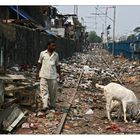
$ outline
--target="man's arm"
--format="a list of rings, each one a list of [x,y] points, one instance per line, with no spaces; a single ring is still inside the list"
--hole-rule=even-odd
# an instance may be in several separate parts
[[[57,72],[59,75],[59,79],[61,82],[62,79],[61,74],[61,70],[60,65],[57,65],[56,68]]]
[[[61,75],[60,66],[59,64],[57,67],[56,65],[56,69],[58,74]]]
[[[56,70],[59,75],[59,79],[61,80],[61,71],[59,61],[59,55],[57,55],[56,64]]]
[[[38,63],[37,66],[36,76],[36,80],[40,79],[39,78],[39,72],[41,68],[42,64],[40,63]]]

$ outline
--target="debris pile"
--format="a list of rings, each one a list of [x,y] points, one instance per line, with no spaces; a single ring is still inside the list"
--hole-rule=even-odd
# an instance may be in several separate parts
[[[62,81],[59,84],[57,99],[57,110],[49,110],[45,113],[40,112],[36,112],[37,108],[34,101],[36,100],[35,95],[36,92],[40,92],[38,88],[39,84],[34,83],[35,79],[35,66],[32,68],[22,66],[24,67],[20,71],[18,67],[9,69],[10,74],[23,75],[27,80],[5,80],[5,88],[4,94],[7,96],[15,97],[17,101],[16,102],[21,105],[24,105],[24,110],[28,110],[28,116],[23,115],[26,119],[20,123],[20,127],[13,128],[13,133],[20,134],[55,134],[64,113],[68,111],[67,107],[69,103],[71,96],[73,96],[78,80],[81,72],[82,76],[77,93],[74,99],[66,120],[62,134],[124,134],[131,133],[130,130],[134,133],[140,132],[139,126],[140,118],[139,116],[135,119],[130,120],[129,124],[125,124],[122,119],[118,119],[117,113],[112,113],[113,122],[115,123],[110,124],[107,119],[106,115],[105,98],[102,92],[95,88],[95,83],[99,83],[105,85],[111,82],[118,82],[122,81],[125,86],[134,91],[138,99],[140,98],[139,91],[140,93],[140,69],[139,62],[133,61],[133,62],[121,57],[114,58],[105,50],[97,48],[90,52],[80,53],[76,53],[72,58],[64,59],[61,62]],[[8,91],[7,94],[5,91]],[[3,100],[6,101],[6,99]]]

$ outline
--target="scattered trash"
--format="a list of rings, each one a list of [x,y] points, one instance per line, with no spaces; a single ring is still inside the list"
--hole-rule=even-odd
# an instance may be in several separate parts
[[[91,68],[87,65],[86,65],[82,68],[84,69],[84,73],[88,73],[90,69]]]
[[[30,128],[30,124],[28,123],[23,123],[21,127],[22,128]]]
[[[64,129],[70,129],[71,127],[69,125],[65,124],[64,127]]]
[[[111,123],[110,125],[106,127],[106,130],[109,130],[117,132],[121,132],[121,128],[119,127],[120,126],[115,123]]]
[[[19,70],[19,69],[18,65],[16,66],[14,66],[9,69],[16,72],[20,71]]]
[[[38,123],[31,123],[30,126],[30,128],[37,129],[39,125]]]
[[[78,97],[77,99],[74,100],[77,104],[79,101]]]
[[[132,121],[133,123],[137,123],[137,121],[135,120]]]
[[[39,112],[41,111],[37,112],[37,116],[40,117],[45,117],[46,115],[46,113],[44,112]]]
[[[78,123],[74,123],[73,126],[76,127],[80,125]]]
[[[92,109],[89,109],[85,114],[89,115],[94,113]]]
[[[18,129],[20,130],[16,131],[16,134],[27,134],[25,135],[29,134],[33,134],[33,130],[29,129],[24,129],[26,128],[22,129]]]
[[[42,112],[40,111],[36,113],[31,111],[27,117],[29,118],[21,126],[21,128],[16,131],[16,134],[54,134],[59,124],[63,114],[68,112],[67,120],[65,126],[64,124],[64,129],[63,134],[67,133],[68,134],[103,134],[126,133],[131,131],[135,133],[134,131],[139,132],[139,119],[131,120],[131,123],[125,124],[118,121],[115,115],[113,116],[116,112],[112,112],[112,118],[119,123],[118,124],[114,123],[108,124],[105,107],[106,102],[103,94],[98,91],[97,90],[94,85],[98,82],[102,83],[105,85],[112,81],[118,82],[114,77],[114,72],[118,75],[124,83],[128,84],[127,86],[131,85],[136,91],[136,93],[139,93],[140,81],[139,83],[140,75],[140,67],[138,63],[129,62],[124,59],[117,57],[115,59],[108,54],[104,50],[103,55],[105,56],[105,60],[112,66],[109,68],[103,63],[101,57],[95,49],[94,52],[89,52],[93,54],[92,55],[80,53],[76,53],[72,58],[68,59],[63,59],[61,63],[61,67],[63,80],[63,84],[59,84],[60,87],[58,93],[57,105],[60,106],[60,112],[55,110],[48,110],[46,115],[46,112]],[[35,67],[30,70],[27,66],[22,66],[22,70],[8,70],[13,73],[20,72],[21,75],[25,77],[28,82],[22,80],[26,80],[22,77],[21,78],[22,81],[16,80],[15,80],[7,84],[5,89],[8,90],[9,86],[9,91],[14,88],[19,88],[20,85],[22,85],[23,89],[18,90],[19,100],[23,101],[20,97],[31,96],[30,92],[39,87],[39,82],[34,83],[35,79]],[[73,102],[71,109],[69,111],[66,107],[72,94],[74,91],[78,81],[77,80],[79,76],[81,71],[84,71],[79,86],[78,93]],[[25,85],[29,85],[29,82],[33,89],[29,89],[25,91]],[[22,96],[19,91],[26,92],[28,96]],[[89,62],[86,64],[85,62],[89,56]],[[129,131],[122,131],[127,128]],[[17,78],[17,76],[13,77],[9,79]],[[32,107],[30,104],[29,108]]]

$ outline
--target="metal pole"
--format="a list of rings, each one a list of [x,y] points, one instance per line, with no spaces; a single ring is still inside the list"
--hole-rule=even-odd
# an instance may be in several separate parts
[[[19,10],[18,6],[16,6],[17,12],[17,19],[19,19],[19,12],[18,14]]]
[[[1,57],[0,66],[3,67],[3,47],[1,47]]]
[[[116,16],[116,6],[113,6],[114,10],[114,14],[113,25],[113,38],[112,51],[112,55],[114,56],[115,51],[114,53],[115,49],[115,28]]]
[[[73,8],[74,8],[74,15],[75,13],[75,4]]]
[[[97,8],[95,6],[95,32],[97,32],[97,20],[96,22],[97,18],[96,19],[97,12]]]
[[[105,32],[107,38],[107,12],[108,8],[106,8],[105,17]]]
[[[105,17],[105,41],[106,47],[108,47],[108,43],[107,30],[107,14],[108,8],[106,8]]]
[[[75,13],[78,17],[78,5],[74,5],[74,15]]]
[[[102,24],[102,31],[104,34],[104,24]]]
[[[77,18],[78,16],[78,6],[77,4],[76,12]]]

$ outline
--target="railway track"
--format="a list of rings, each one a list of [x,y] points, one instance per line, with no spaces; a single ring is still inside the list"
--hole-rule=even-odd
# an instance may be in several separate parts
[[[105,59],[102,54],[105,52],[100,52],[103,50],[95,49],[94,51],[90,52],[86,61],[86,64],[84,65],[95,65],[97,66],[99,62],[101,65],[102,66],[107,69],[107,68],[110,69],[111,73],[115,74],[114,75],[114,79],[115,77],[117,81],[121,84],[123,83],[120,79],[118,75],[111,70],[111,66],[108,64],[111,63],[106,61],[110,59]],[[72,96],[71,97],[68,105],[67,106],[67,110],[62,116],[62,118],[60,122],[56,131],[56,134],[61,134],[63,131],[65,122],[67,121],[67,117],[70,111],[71,111],[71,107],[76,96],[76,94],[80,94],[78,92],[79,85],[82,79],[83,71],[84,70],[82,70],[79,76],[78,81]]]

